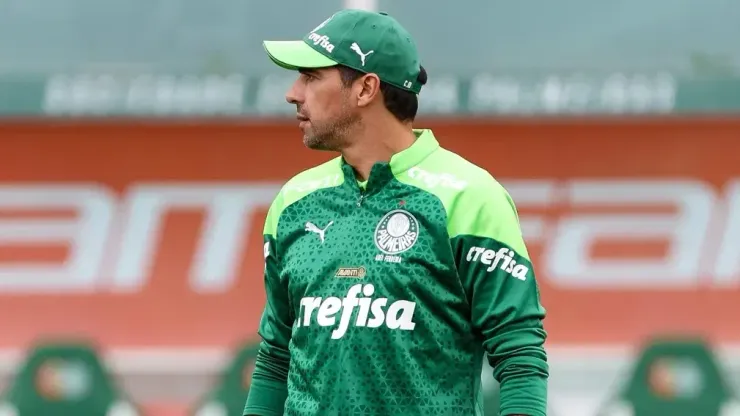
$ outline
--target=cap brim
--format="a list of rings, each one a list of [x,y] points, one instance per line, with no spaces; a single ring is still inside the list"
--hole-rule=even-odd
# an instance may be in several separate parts
[[[304,42],[300,41],[264,41],[263,45],[270,59],[278,65],[286,69],[295,70],[302,68],[321,68],[334,66],[338,63],[313,49]]]

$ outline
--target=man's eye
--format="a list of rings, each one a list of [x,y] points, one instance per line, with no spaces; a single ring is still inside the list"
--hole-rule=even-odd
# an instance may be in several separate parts
[[[302,73],[302,78],[303,76],[304,81],[309,81],[315,79],[315,77],[313,74],[307,73]]]

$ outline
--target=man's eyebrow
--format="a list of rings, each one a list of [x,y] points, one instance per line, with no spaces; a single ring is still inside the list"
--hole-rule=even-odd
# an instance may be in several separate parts
[[[298,71],[303,74],[306,75],[314,75],[314,76],[319,74],[317,70],[308,68],[299,68]]]

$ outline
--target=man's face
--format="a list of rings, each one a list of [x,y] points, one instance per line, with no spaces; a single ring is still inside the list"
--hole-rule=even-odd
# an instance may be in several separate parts
[[[301,70],[298,78],[286,95],[286,100],[297,106],[297,117],[299,121],[299,127],[302,131],[304,144],[310,149],[340,151],[342,147],[346,145],[351,127],[359,122],[359,116],[355,107],[350,102],[351,89],[343,86],[339,71],[335,68],[323,68],[312,70]]]

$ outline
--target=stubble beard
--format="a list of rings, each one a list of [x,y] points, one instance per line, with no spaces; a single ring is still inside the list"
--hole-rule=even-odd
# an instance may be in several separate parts
[[[360,116],[344,110],[341,115],[335,119],[318,125],[314,125],[312,120],[310,129],[304,133],[303,141],[305,146],[312,150],[333,151],[341,151],[349,142],[351,138],[351,133],[360,122]]]

